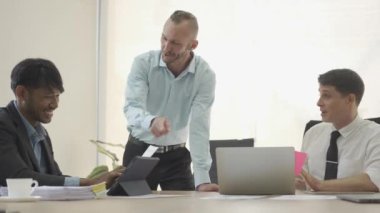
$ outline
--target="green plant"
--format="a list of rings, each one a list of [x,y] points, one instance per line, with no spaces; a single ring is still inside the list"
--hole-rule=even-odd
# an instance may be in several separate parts
[[[125,146],[121,144],[116,144],[108,142],[106,142],[98,140],[90,140],[95,146],[96,144],[97,152],[103,154],[107,157],[109,157],[112,161],[112,165],[113,169],[117,168],[119,166],[117,163],[119,160],[116,154],[112,152],[105,148],[105,146],[119,147],[123,149],[125,148]]]

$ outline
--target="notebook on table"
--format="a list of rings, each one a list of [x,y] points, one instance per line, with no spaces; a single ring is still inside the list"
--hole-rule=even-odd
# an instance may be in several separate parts
[[[380,193],[373,193],[371,194],[347,194],[337,195],[337,199],[338,198],[342,200],[359,203],[380,203]]]
[[[219,180],[220,193],[230,195],[272,195],[295,194],[294,178],[294,168],[295,164],[294,149],[293,147],[254,147],[256,148],[239,147],[229,148],[221,147],[216,149],[216,160],[218,180]]]

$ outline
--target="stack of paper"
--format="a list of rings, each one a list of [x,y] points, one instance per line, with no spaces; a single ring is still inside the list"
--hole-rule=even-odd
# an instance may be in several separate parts
[[[34,196],[39,196],[44,200],[74,200],[91,199],[95,198],[95,194],[93,193],[92,188],[91,186],[81,187],[62,187],[46,186],[42,186],[37,188],[36,189],[33,193]]]
[[[45,186],[37,187],[32,194],[34,196],[40,196],[42,200],[78,200],[93,199],[99,197],[105,196],[106,192],[105,183],[101,183],[96,185],[79,187],[71,186],[70,187],[64,186]],[[7,187],[1,187],[0,192],[1,196],[7,196],[8,192],[7,191]]]

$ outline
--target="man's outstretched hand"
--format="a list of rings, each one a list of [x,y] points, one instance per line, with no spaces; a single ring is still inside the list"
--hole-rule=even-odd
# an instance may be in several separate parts
[[[163,135],[165,135],[170,132],[170,123],[168,119],[169,118],[163,117],[157,117],[153,119],[151,125],[150,130],[155,137],[159,137]]]

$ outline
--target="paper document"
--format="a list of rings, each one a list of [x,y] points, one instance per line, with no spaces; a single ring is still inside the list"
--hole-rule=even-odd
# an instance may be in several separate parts
[[[180,197],[189,196],[187,195],[181,195],[159,194],[146,194],[148,195],[131,196],[107,196],[106,200],[107,199],[146,199],[163,198],[167,198]]]
[[[337,199],[337,197],[336,196],[326,195],[281,195],[283,196],[278,196],[270,198],[270,199],[277,200],[326,200]]]
[[[376,192],[359,192],[361,191],[357,192],[353,191],[354,192],[340,191],[311,191],[307,190],[303,192],[306,194],[315,195],[331,195],[348,194],[373,194]]]
[[[40,196],[42,200],[80,200],[93,199],[97,197],[102,197],[106,195],[106,191],[105,182],[90,186],[72,186],[68,187],[64,186],[45,186],[37,187],[32,194],[34,196]],[[0,196],[7,196],[8,192],[7,187],[0,187]]]
[[[142,156],[143,157],[152,157],[152,155],[156,152],[159,147],[150,145],[149,146]]]
[[[258,199],[267,197],[268,196],[256,195],[217,195],[215,196],[201,197],[201,199],[212,200],[241,200],[254,199]]]

